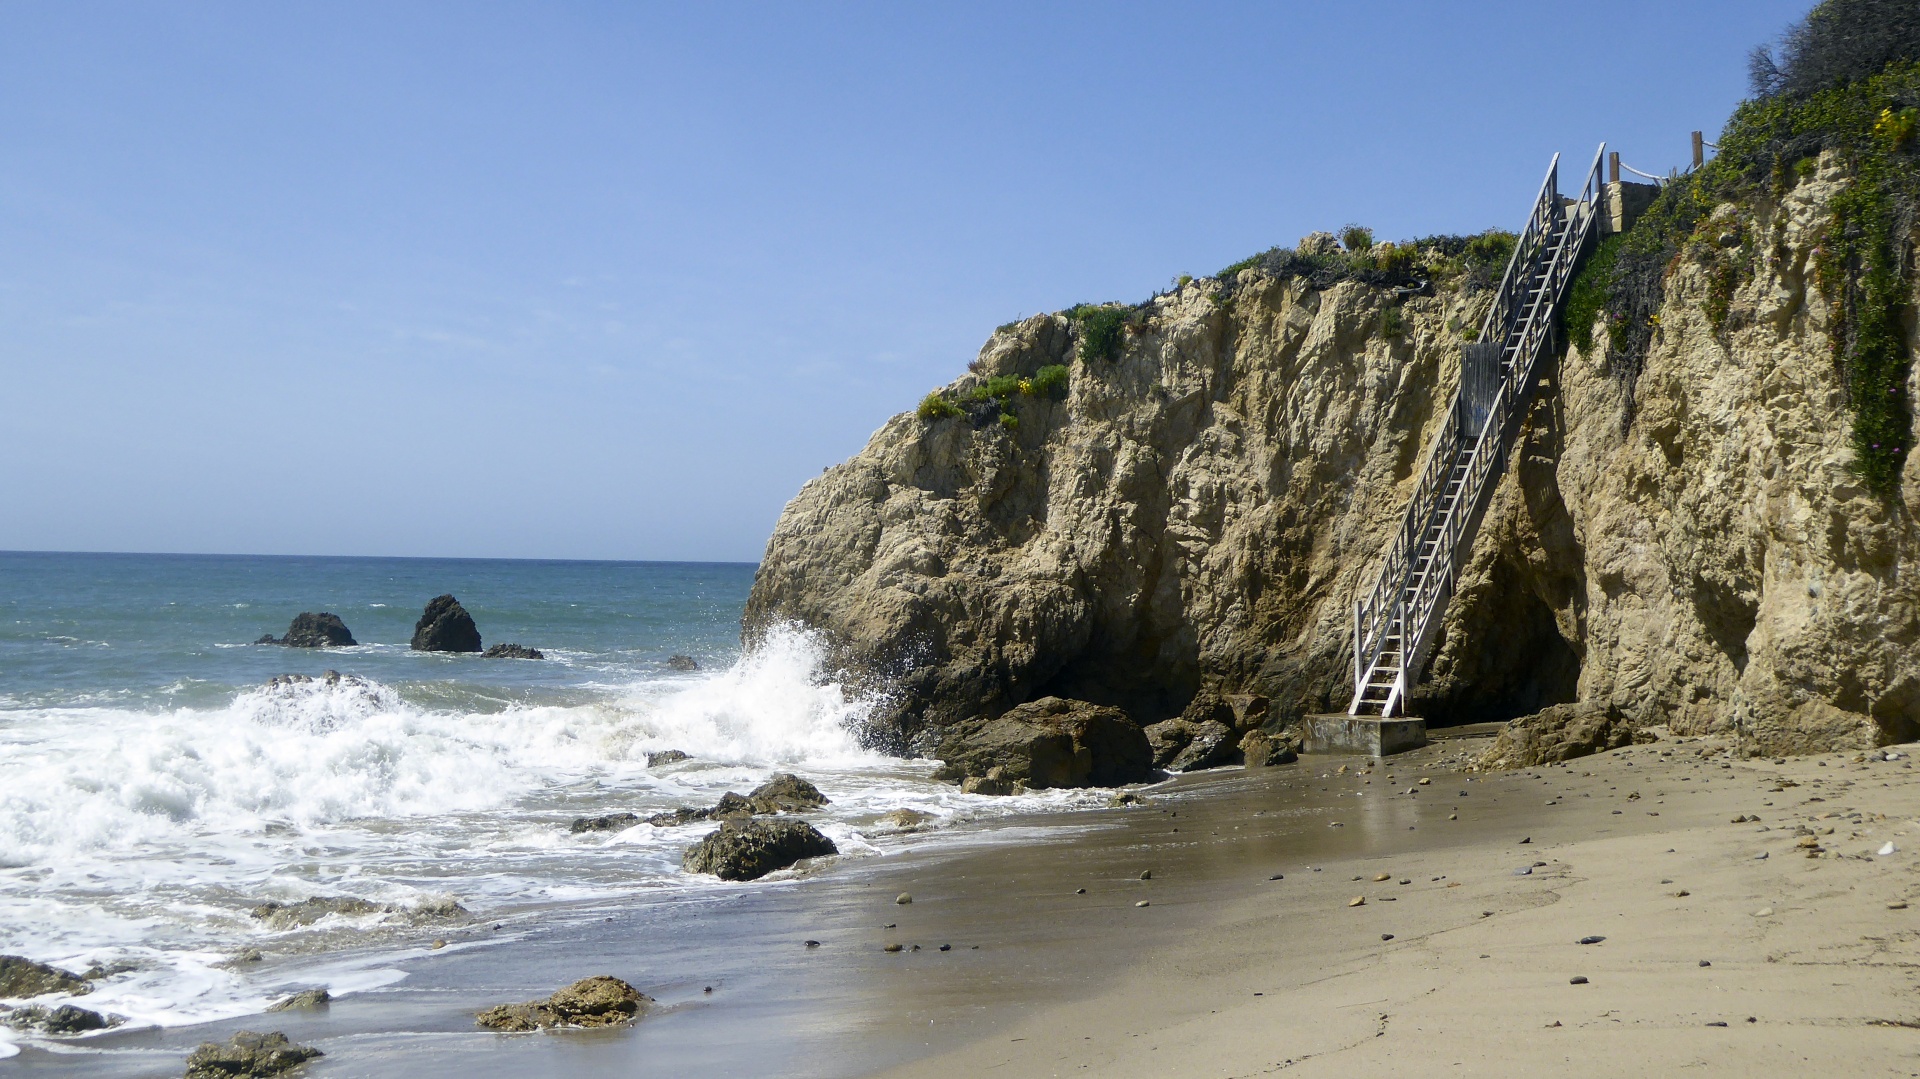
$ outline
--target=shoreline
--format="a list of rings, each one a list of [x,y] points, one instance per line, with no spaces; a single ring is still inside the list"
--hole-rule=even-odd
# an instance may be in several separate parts
[[[1920,785],[1907,761],[1856,763],[1845,753],[1772,762],[1721,760],[1719,740],[1664,741],[1521,772],[1463,774],[1452,768],[1468,735],[1366,767],[1365,758],[1310,756],[1297,765],[1183,775],[1145,792],[1145,806],[1009,817],[923,848],[843,863],[796,882],[739,888],[681,906],[636,904],[604,921],[564,918],[489,947],[433,953],[394,964],[409,974],[394,986],[340,998],[329,1009],[102,1036],[0,1062],[15,1074],[178,1075],[192,1045],[242,1029],[273,1029],[328,1051],[306,1074],[486,1077],[537,1074],[894,1076],[997,1075],[1247,1075],[1274,1072],[1607,1073],[1691,1064],[1710,1073],[1783,1073],[1789,1063],[1846,1061],[1852,1074],[1912,1074],[1912,1023],[1919,913],[1887,908],[1917,891],[1906,837],[1920,844]],[[474,1030],[471,1014],[494,1003],[532,998],[599,972],[624,977],[661,1003],[632,1029],[501,1036]],[[1835,828],[1820,858],[1806,859],[1801,829]]]

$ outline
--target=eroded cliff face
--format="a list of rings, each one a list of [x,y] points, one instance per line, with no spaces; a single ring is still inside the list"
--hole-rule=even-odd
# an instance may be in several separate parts
[[[993,418],[895,416],[856,457],[806,484],[774,530],[746,612],[747,636],[788,618],[824,630],[850,673],[889,695],[871,736],[896,751],[923,750],[945,725],[1051,694],[1122,706],[1143,724],[1178,714],[1202,690],[1267,694],[1274,723],[1343,706],[1351,691],[1351,601],[1371,579],[1456,383],[1461,326],[1475,326],[1487,299],[1456,286],[1409,298],[1349,281],[1324,290],[1247,269],[1232,282],[1197,281],[1153,302],[1112,359],[1076,359],[1074,325],[1064,316],[1037,316],[997,332],[950,394],[962,396],[991,377],[1071,365],[1064,396],[1013,398],[1014,427]],[[1920,656],[1915,656],[1920,453],[1911,457],[1899,499],[1869,494],[1848,471],[1848,418],[1808,260],[1840,177],[1828,170],[1747,216],[1770,259],[1738,290],[1718,334],[1705,314],[1706,270],[1684,263],[1672,274],[1655,344],[1633,385],[1576,349],[1552,362],[1481,532],[1414,710],[1437,722],[1502,719],[1577,700],[1617,705],[1633,722],[1693,731],[1734,727],[1769,751],[1860,744],[1920,735]]]

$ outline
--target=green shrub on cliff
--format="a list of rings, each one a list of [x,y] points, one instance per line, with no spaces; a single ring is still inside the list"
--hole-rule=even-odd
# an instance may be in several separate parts
[[[1078,329],[1080,336],[1078,354],[1083,363],[1097,359],[1112,359],[1117,356],[1124,327],[1131,313],[1129,308],[1116,305],[1102,305],[1080,304],[1068,310],[1068,316]]]
[[[921,402],[916,411],[920,419],[928,422],[967,414],[966,404],[998,403],[1001,423],[1010,428],[1017,426],[1017,418],[1012,410],[1016,397],[1056,397],[1070,382],[1070,370],[1066,365],[1044,365],[1030,377],[1004,375],[991,377],[968,393],[961,401],[957,402],[939,390],[929,393]]]
[[[962,415],[963,411],[940,391],[936,390],[931,392],[923,398],[917,409],[917,416],[924,421],[930,421]]]

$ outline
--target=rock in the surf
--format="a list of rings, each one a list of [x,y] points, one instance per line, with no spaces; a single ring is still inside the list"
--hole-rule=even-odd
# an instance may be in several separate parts
[[[687,672],[699,670],[700,666],[693,657],[682,654],[676,654],[669,657],[665,664],[672,670]]]
[[[300,992],[287,997],[268,1007],[267,1012],[274,1012],[309,1009],[328,1006],[331,1000],[330,991],[324,988],[319,988]]]
[[[392,908],[357,897],[347,896],[316,896],[291,903],[270,900],[251,909],[251,916],[266,923],[269,928],[281,930],[310,925],[330,915],[350,917],[389,913]]]
[[[831,840],[804,821],[786,819],[770,820],[729,820],[686,851],[682,866],[689,872],[714,874],[724,880],[744,881],[756,879],[805,859],[839,853]]]
[[[18,1030],[58,1036],[84,1033],[116,1026],[126,1022],[122,1016],[109,1016],[70,1004],[53,1007],[32,1005],[0,1013],[0,1021]]]
[[[266,1079],[289,1072],[310,1060],[325,1055],[318,1049],[293,1043],[281,1032],[257,1033],[239,1030],[227,1043],[203,1042],[188,1058],[184,1079]]]
[[[344,623],[337,615],[326,612],[302,612],[293,619],[284,637],[276,638],[269,634],[257,639],[256,644],[277,644],[292,647],[321,648],[353,646],[357,643]]]
[[[1001,779],[1036,789],[1055,787],[1117,786],[1144,779],[1152,768],[1152,749],[1140,727],[1118,708],[1056,697],[1046,697],[1014,707],[994,719],[979,717],[957,724],[936,751],[943,764],[935,775],[960,782],[969,777],[986,777],[997,768]]]
[[[476,1021],[480,1027],[503,1032],[526,1032],[558,1026],[595,1027],[614,1026],[632,1022],[650,1007],[654,1000],[621,979],[603,975],[584,979],[557,991],[544,1000],[496,1006],[478,1014]]]
[[[537,649],[526,647],[516,643],[497,644],[485,650],[482,658],[503,658],[541,660],[545,658],[544,653]]]
[[[797,812],[820,808],[830,802],[813,783],[789,773],[778,773],[746,796],[753,814],[773,814],[785,812]]]
[[[624,812],[593,817],[575,818],[571,823],[570,832],[574,834],[611,831],[622,831],[642,823],[642,818],[630,812]]]
[[[669,749],[663,751],[651,752],[646,755],[646,762],[648,767],[653,767],[680,762],[692,759],[690,755],[682,751]]]
[[[434,598],[427,604],[421,617],[417,622],[411,642],[411,649],[421,651],[471,653],[483,651],[481,637],[471,616],[452,594],[444,594]]]
[[[62,969],[14,955],[0,955],[0,998],[20,999],[58,993],[81,995],[92,991],[92,986],[79,975]]]

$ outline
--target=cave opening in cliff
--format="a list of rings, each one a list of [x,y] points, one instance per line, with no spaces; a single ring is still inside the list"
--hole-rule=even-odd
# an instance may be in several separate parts
[[[1460,597],[1455,618],[1450,618],[1435,652],[1428,679],[1411,694],[1409,714],[1424,717],[1431,728],[1508,720],[1577,699],[1582,657],[1562,632],[1555,610],[1529,586],[1518,569],[1503,558],[1494,564],[1484,586]],[[1458,635],[1461,647],[1449,647],[1448,637]]]

